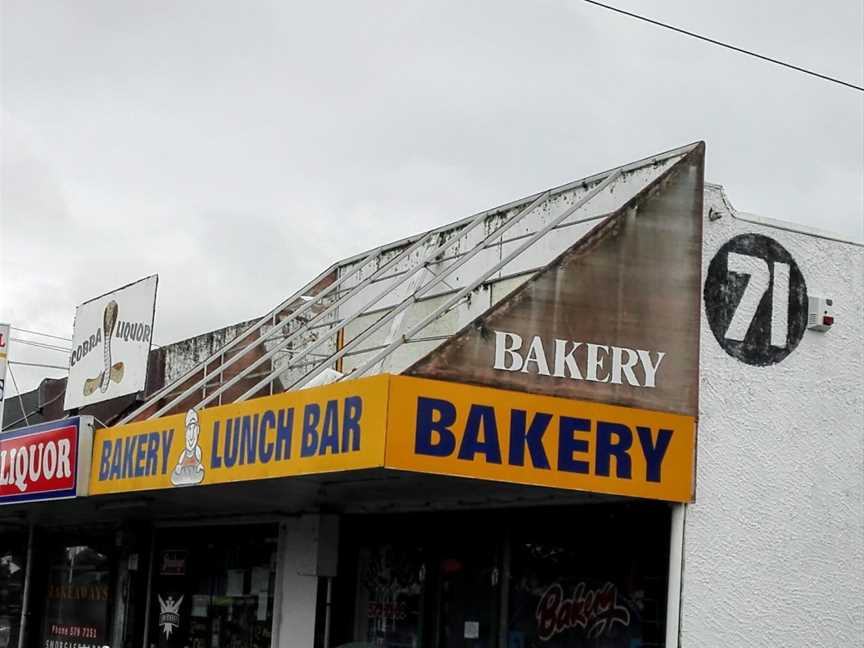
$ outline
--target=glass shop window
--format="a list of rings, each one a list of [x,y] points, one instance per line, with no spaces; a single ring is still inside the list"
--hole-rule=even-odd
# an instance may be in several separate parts
[[[24,581],[24,574],[26,562],[26,535],[21,533],[4,533],[0,538],[0,648],[17,647]]]
[[[167,529],[160,534],[154,577],[154,587],[152,604],[154,625],[151,629],[151,644],[163,648],[269,648],[271,644],[278,530],[275,525],[257,526]]]
[[[423,608],[423,581],[426,575],[420,547],[400,546],[388,543],[360,549],[358,563],[358,589],[355,614],[358,626],[354,635],[363,639],[368,645],[392,648],[415,648],[419,646],[422,631],[421,622],[421,612]]]
[[[48,577],[40,633],[42,646],[75,646],[79,648],[94,648],[109,644],[111,569],[112,562],[109,547],[89,544],[56,544],[48,550]]]
[[[664,646],[664,633],[668,550],[668,540],[659,519],[652,520],[655,533],[636,533],[641,525],[637,516],[613,516],[587,520],[572,530],[548,524],[514,536],[508,604],[508,648],[644,648]]]

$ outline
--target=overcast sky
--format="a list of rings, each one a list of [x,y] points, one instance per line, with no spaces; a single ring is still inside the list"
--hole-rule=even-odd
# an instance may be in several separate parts
[[[151,273],[160,274],[155,341],[164,344],[264,313],[334,260],[560,183],[696,140],[707,141],[707,180],[723,184],[737,209],[864,238],[864,94],[793,72],[607,12],[577,0],[505,2],[234,2],[2,0],[2,221],[0,225],[0,321],[71,338],[75,304]],[[864,81],[864,4],[859,0],[726,0],[609,0],[610,3],[862,85]],[[68,364],[66,355],[17,345],[12,360]],[[61,372],[16,367],[14,372],[23,391]]]

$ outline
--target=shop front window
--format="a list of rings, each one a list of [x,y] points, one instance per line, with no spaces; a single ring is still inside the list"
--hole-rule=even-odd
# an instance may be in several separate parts
[[[359,582],[356,613],[360,625],[358,634],[370,645],[397,648],[415,648],[420,645],[421,619],[424,567],[420,550],[416,547],[406,547],[387,543],[361,550],[359,561]]]
[[[346,561],[357,560],[357,579],[354,590],[354,631],[348,634],[336,626],[337,646],[357,648],[658,648],[664,645],[666,578],[668,566],[668,509],[663,505],[598,506],[485,513],[470,517],[460,514],[357,520],[364,528],[375,527],[378,539],[365,538],[353,559],[349,550]],[[353,537],[350,520],[346,524],[346,537]],[[353,594],[345,592],[343,600],[349,600]],[[335,620],[343,613],[337,606]]]
[[[277,537],[277,526],[255,526],[166,529],[159,536],[154,576],[154,588],[151,603],[153,609],[152,644],[164,648],[182,647],[197,648],[269,648],[271,644]]]
[[[42,646],[75,646],[79,648],[94,648],[109,644],[111,558],[106,548],[95,544],[61,544],[53,546],[49,553],[47,590],[45,596],[41,627]]]
[[[0,538],[0,648],[8,648],[17,646],[20,620],[26,559],[25,550],[26,540],[23,533],[4,533]]]
[[[627,512],[600,508],[579,512],[580,525],[572,528],[543,523],[528,525],[513,535],[507,635],[508,648],[646,648],[663,646],[664,636],[668,539],[665,509],[656,507],[648,510],[635,507]]]

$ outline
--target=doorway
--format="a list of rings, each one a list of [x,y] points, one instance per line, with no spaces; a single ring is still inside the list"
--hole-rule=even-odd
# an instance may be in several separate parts
[[[155,553],[149,634],[150,644],[163,648],[224,648],[270,648],[271,642],[278,528],[274,524],[209,527],[179,527],[158,529]]]

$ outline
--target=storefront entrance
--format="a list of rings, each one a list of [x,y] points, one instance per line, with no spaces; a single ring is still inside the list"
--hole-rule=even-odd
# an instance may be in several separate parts
[[[27,530],[19,527],[0,527],[0,648],[17,647],[20,628],[20,619],[23,599],[24,579],[26,562]]]
[[[669,508],[664,504],[632,503],[524,510],[353,517],[344,520],[340,569],[332,618],[335,646],[398,648],[644,648],[663,646],[669,546]]]
[[[150,607],[149,644],[165,648],[270,648],[273,617],[273,601],[278,529],[276,525],[241,525],[220,527],[179,527],[158,529]]]

